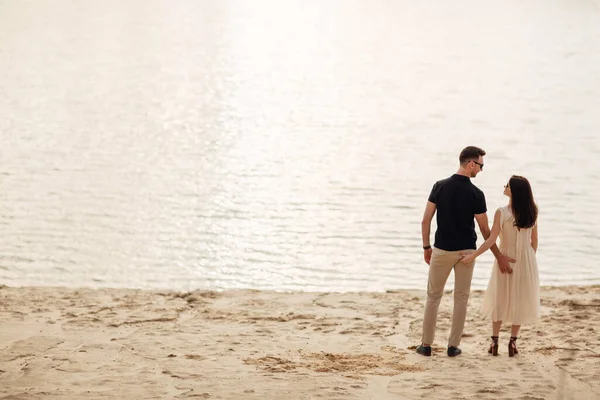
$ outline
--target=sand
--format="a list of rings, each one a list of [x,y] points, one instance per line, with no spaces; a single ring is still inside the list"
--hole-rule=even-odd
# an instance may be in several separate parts
[[[445,294],[440,310],[434,355],[428,359],[413,352],[420,339],[425,292],[411,290],[383,293],[285,293],[254,291],[198,291],[187,293],[114,289],[78,289],[27,287],[0,287],[0,399],[422,399],[600,399],[600,286],[585,287],[542,288],[542,317],[537,325],[523,327],[518,343],[520,354],[513,358],[507,356],[508,333],[505,329],[500,340],[500,357],[487,355],[491,325],[478,312],[484,293],[473,291],[461,346],[464,354],[455,358],[446,357],[445,351],[452,305],[451,291]]]

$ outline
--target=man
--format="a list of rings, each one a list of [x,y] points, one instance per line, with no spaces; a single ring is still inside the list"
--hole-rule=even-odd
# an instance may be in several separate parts
[[[425,262],[430,266],[427,291],[427,300],[424,314],[422,344],[417,348],[417,353],[427,356],[431,356],[431,345],[434,339],[438,310],[444,287],[451,271],[455,273],[454,304],[451,330],[448,343],[447,356],[454,357],[461,353],[459,346],[464,326],[474,265],[474,261],[468,265],[460,262],[462,255],[475,250],[477,237],[474,224],[475,219],[484,238],[490,235],[485,197],[483,192],[471,183],[471,179],[483,170],[485,151],[475,146],[470,146],[463,149],[459,157],[460,166],[457,173],[446,179],[436,182],[431,191],[422,220],[422,236]],[[509,262],[516,261],[501,254],[495,244],[491,249],[498,261],[501,272],[512,273]],[[431,221],[437,210],[437,229],[435,235],[434,248],[430,244]]]

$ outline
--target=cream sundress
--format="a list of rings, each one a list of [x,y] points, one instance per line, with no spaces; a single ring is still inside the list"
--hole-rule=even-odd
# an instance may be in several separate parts
[[[494,260],[493,268],[488,287],[483,300],[482,313],[493,321],[502,321],[515,325],[530,324],[536,322],[540,316],[540,295],[539,276],[535,251],[531,245],[532,228],[518,229],[514,224],[514,218],[508,205],[499,209],[501,213],[500,243],[499,248],[501,253],[515,259],[515,263],[510,264],[513,270],[512,274],[504,274],[500,272],[497,261]]]

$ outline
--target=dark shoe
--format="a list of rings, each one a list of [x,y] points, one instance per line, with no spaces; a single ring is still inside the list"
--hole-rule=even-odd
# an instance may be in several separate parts
[[[448,356],[451,357],[455,357],[461,354],[461,349],[455,346],[448,346],[447,353]]]
[[[431,352],[432,352],[431,346],[425,346],[421,344],[421,345],[418,346],[416,350],[417,353],[427,357],[431,356]]]
[[[509,357],[514,357],[515,354],[518,354],[518,349],[517,351],[516,343],[517,337],[511,337],[508,345],[508,349]]]
[[[498,356],[498,336],[491,336],[492,342],[488,351],[488,353],[493,355],[494,356]]]

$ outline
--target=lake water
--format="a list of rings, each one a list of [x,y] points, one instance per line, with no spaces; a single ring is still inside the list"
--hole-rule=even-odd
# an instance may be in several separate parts
[[[598,263],[600,183],[600,2],[588,0],[415,2],[402,0],[206,1],[37,1],[3,0],[0,9],[0,283],[12,286],[30,285],[196,289],[250,288],[284,290],[341,291],[425,288],[428,268],[421,258],[420,219],[432,184],[456,172],[459,152],[466,144],[486,149],[485,169],[473,182],[486,192],[490,220],[496,207],[507,204],[501,192],[511,173],[529,177],[540,208],[538,260],[542,285],[600,284]],[[493,258],[488,252],[478,260],[472,288],[485,289]]]

